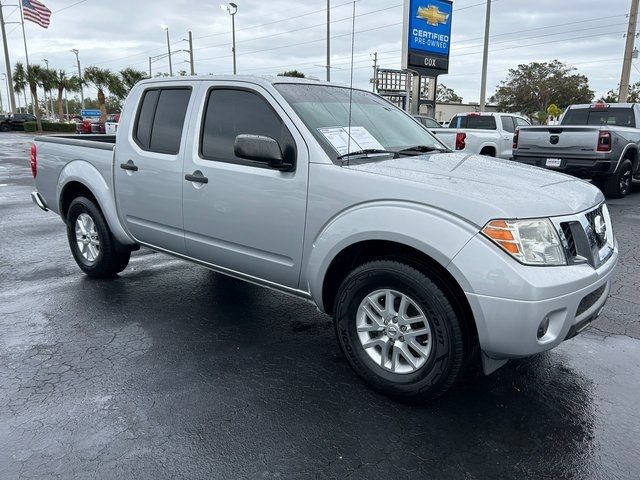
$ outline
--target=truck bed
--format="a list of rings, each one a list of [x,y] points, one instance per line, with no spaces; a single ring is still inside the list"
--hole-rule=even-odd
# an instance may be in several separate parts
[[[59,194],[57,190],[63,178],[72,178],[76,175],[81,178],[80,169],[88,166],[95,172],[98,179],[98,172],[104,180],[104,188],[111,190],[113,183],[113,158],[116,145],[116,135],[51,135],[35,137],[37,151],[39,173],[43,173],[36,178],[37,188],[51,210],[58,213],[58,202]]]

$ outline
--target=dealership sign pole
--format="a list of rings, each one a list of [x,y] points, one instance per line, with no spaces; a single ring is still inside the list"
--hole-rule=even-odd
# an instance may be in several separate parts
[[[434,89],[432,106],[435,112],[435,100],[436,96],[435,87],[439,75],[448,73],[452,15],[452,1],[446,0],[405,0],[404,7],[402,69],[415,76],[414,80],[419,87],[421,76],[433,78]],[[418,114],[419,104],[419,88],[414,88],[414,102],[413,111]]]

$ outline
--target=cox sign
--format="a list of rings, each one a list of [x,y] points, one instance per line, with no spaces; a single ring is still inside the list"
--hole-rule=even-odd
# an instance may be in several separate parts
[[[452,1],[446,0],[405,0],[404,9],[403,50],[403,68],[413,70],[423,75],[434,76],[448,72],[449,57],[451,37],[452,7]]]

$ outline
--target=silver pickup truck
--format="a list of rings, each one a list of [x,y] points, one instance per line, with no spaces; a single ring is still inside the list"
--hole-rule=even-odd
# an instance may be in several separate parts
[[[448,151],[424,126],[373,93],[309,80],[209,76],[148,80],[134,87],[124,107],[117,136],[38,136],[30,156],[37,188],[32,197],[40,208],[58,213],[66,224],[70,248],[79,267],[90,276],[108,278],[126,269],[132,249],[143,246],[187,260],[222,273],[305,299],[334,317],[337,339],[353,369],[375,389],[393,396],[422,400],[442,394],[479,360],[488,374],[512,358],[536,354],[554,347],[583,330],[600,313],[607,298],[618,254],[607,207],[600,191],[588,183],[513,162]]]
[[[514,141],[513,159],[519,162],[563,172],[582,178],[591,179],[608,197],[619,198],[624,197],[630,192],[633,177],[640,179],[640,170],[638,152],[640,145],[640,104],[611,104],[597,103],[569,106],[558,126],[521,127],[517,132]]]

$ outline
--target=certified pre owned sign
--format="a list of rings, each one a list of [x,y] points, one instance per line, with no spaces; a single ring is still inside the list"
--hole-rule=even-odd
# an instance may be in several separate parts
[[[403,40],[403,68],[414,70],[424,75],[436,76],[448,71],[451,31],[452,9],[452,2],[445,0],[405,0],[405,14]]]

